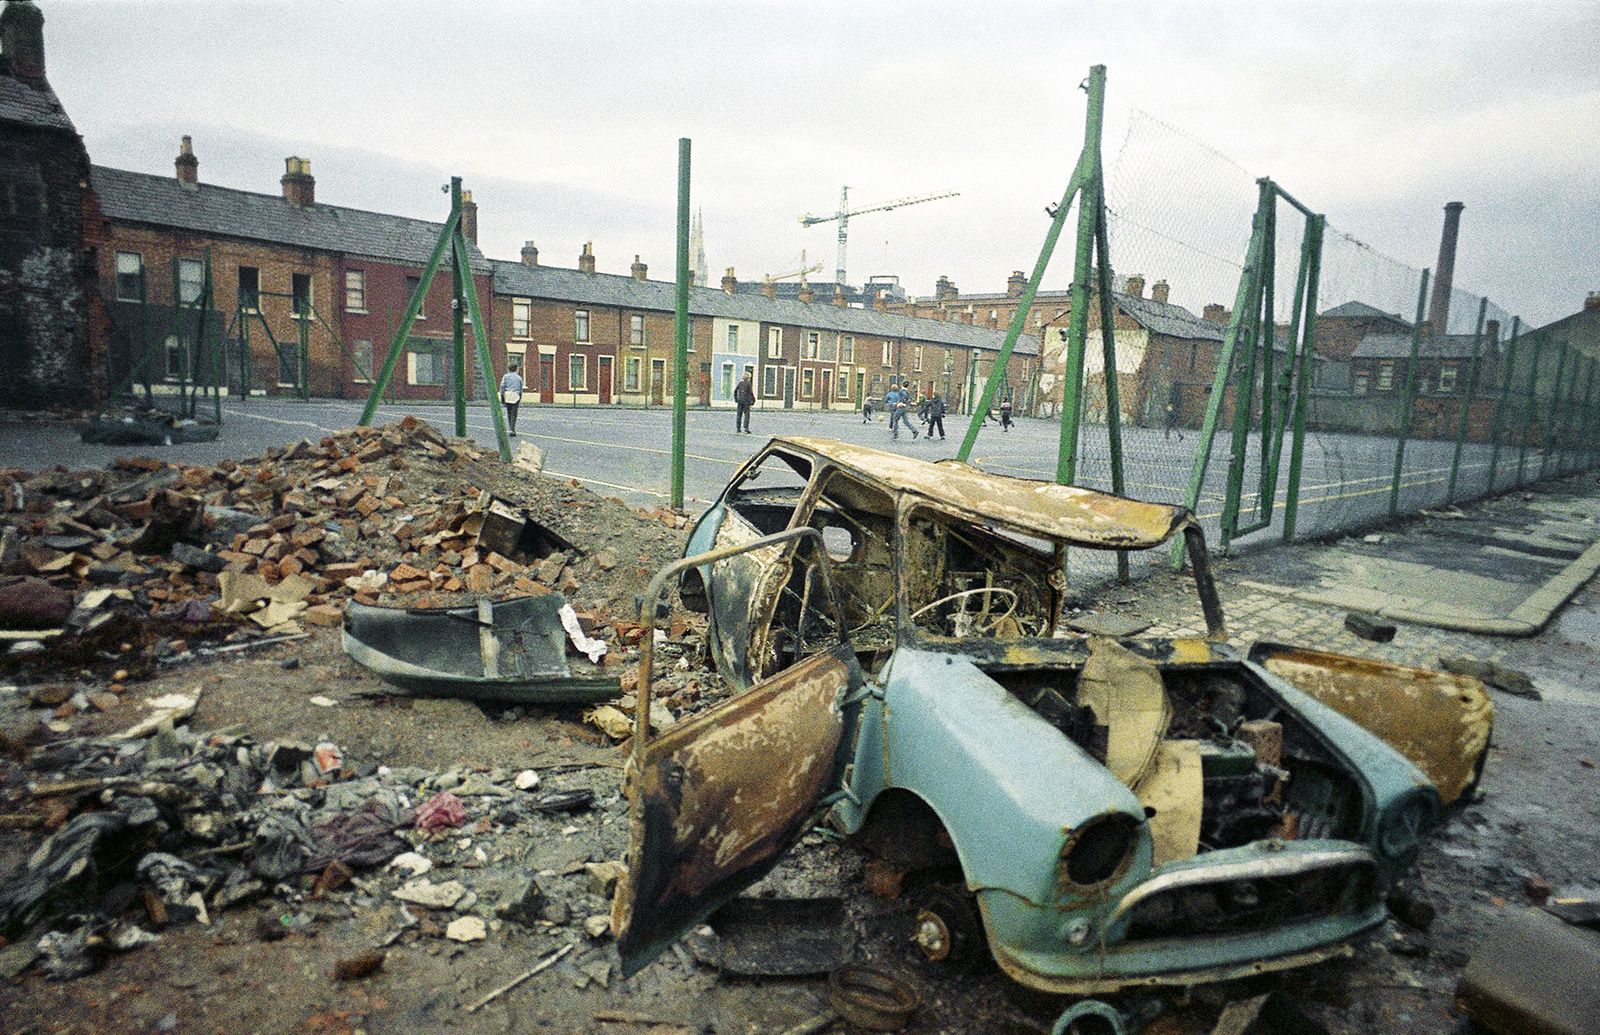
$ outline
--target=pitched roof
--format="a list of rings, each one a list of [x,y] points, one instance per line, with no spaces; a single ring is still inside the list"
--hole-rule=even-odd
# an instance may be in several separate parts
[[[0,121],[20,124],[33,128],[74,132],[75,128],[61,103],[46,82],[36,86],[0,71]]]
[[[1364,337],[1352,352],[1350,359],[1409,359],[1412,335],[1408,334],[1370,334]],[[1419,344],[1418,358],[1435,358],[1440,359],[1471,358],[1475,335],[1435,335],[1422,338]]]
[[[1175,338],[1223,341],[1225,327],[1201,317],[1180,306],[1143,297],[1113,292],[1114,303],[1121,311],[1151,332]]]
[[[823,300],[806,303],[791,299],[769,299],[761,294],[728,294],[719,289],[695,287],[690,290],[689,310],[696,315],[832,330],[845,333],[893,339],[903,337],[935,343],[998,351],[1005,338],[1005,331],[972,325],[892,314],[871,309],[836,306]],[[625,308],[671,311],[676,307],[673,283],[603,273],[590,274],[571,269],[493,259],[494,293]],[[1036,355],[1037,339],[1024,334],[1014,347],[1017,355]]]
[[[106,217],[217,235],[235,237],[322,251],[425,264],[443,226],[439,223],[319,203],[298,208],[279,195],[258,193],[202,183],[190,188],[174,178],[95,166],[91,170],[91,181]],[[471,246],[473,270],[487,274],[490,265],[476,246]]]
[[[1398,313],[1388,313],[1366,303],[1352,300],[1331,308],[1322,313],[1319,318],[1382,318],[1396,321],[1409,326],[1408,322]]]

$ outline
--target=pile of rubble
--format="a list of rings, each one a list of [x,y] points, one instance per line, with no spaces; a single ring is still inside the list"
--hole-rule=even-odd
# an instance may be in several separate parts
[[[387,931],[376,948],[430,936],[470,943],[509,923],[542,930],[573,926],[592,944],[608,936],[605,899],[622,869],[599,852],[620,847],[626,829],[613,775],[602,800],[590,785],[596,774],[584,765],[547,765],[545,778],[533,770],[436,773],[355,763],[334,743],[261,742],[224,733],[197,735],[183,726],[200,692],[157,699],[145,721],[111,737],[63,739],[30,753],[24,784],[11,787],[8,818],[35,817],[53,831],[0,890],[0,946],[0,974],[8,978],[35,964],[51,978],[68,979],[97,970],[109,956],[157,941],[166,928],[212,923],[214,917],[264,899],[290,904],[259,914],[255,936],[271,941],[316,923],[326,905],[349,915],[369,913],[375,927]],[[605,982],[605,975],[589,960],[589,979]]]
[[[681,550],[683,516],[670,511],[641,512],[563,481],[492,461],[470,440],[448,439],[420,420],[408,418],[385,427],[352,429],[271,452],[257,460],[188,467],[145,458],[120,459],[103,471],[0,472],[0,634],[6,646],[0,666],[35,670],[118,669],[138,676],[156,659],[185,656],[196,644],[296,636],[308,625],[337,626],[345,601],[443,607],[479,597],[560,592],[582,609],[589,626],[609,627],[616,614],[621,637],[638,638],[634,595],[649,575]]]

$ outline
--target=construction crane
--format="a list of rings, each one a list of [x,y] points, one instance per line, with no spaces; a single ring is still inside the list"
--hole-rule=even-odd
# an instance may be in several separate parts
[[[959,196],[958,192],[947,192],[901,198],[884,203],[851,210],[848,203],[848,186],[843,186],[841,193],[841,199],[838,211],[830,215],[816,216],[808,214],[799,217],[800,224],[807,227],[832,220],[838,220],[838,234],[836,283],[842,287],[846,284],[847,223],[851,217],[872,212],[883,211],[915,204]]]
[[[792,277],[802,276],[819,271],[824,268],[822,262],[806,265],[806,253],[803,249],[801,256],[802,268],[779,274],[768,274],[764,276],[764,282],[771,282],[788,279]]]

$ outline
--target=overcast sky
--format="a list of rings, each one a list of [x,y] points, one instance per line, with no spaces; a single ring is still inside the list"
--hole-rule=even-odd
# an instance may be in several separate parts
[[[801,249],[832,278],[836,224],[801,228],[799,214],[833,212],[845,183],[855,205],[950,189],[961,197],[859,217],[850,223],[849,280],[894,273],[914,296],[929,294],[942,273],[970,292],[1003,290],[1011,269],[1030,269],[1083,138],[1084,96],[1077,88],[1092,63],[1108,65],[1107,170],[1116,175],[1129,124],[1145,129],[1129,143],[1137,207],[1213,216],[1172,223],[1185,246],[1167,257],[1147,239],[1114,268],[1172,280],[1174,302],[1232,301],[1216,283],[1238,234],[1208,228],[1254,206],[1253,176],[1269,175],[1347,234],[1406,264],[1433,266],[1445,201],[1465,201],[1456,283],[1540,324],[1577,310],[1600,276],[1600,3],[919,3],[569,3],[379,0],[44,0],[48,73],[98,164],[170,175],[180,134],[193,134],[202,181],[275,193],[286,154],[312,159],[318,200],[439,220],[449,205],[437,187],[459,173],[480,204],[480,244],[490,256],[514,258],[524,239],[537,241],[543,262],[570,266],[590,239],[602,271],[625,273],[636,252],[660,279],[672,277],[677,138],[693,138],[693,205],[703,210],[709,264],[749,280],[799,267]],[[1132,112],[1144,111],[1226,156],[1198,167]],[[1061,288],[1071,280],[1070,233],[1044,282]],[[1181,256],[1214,252],[1207,277]]]

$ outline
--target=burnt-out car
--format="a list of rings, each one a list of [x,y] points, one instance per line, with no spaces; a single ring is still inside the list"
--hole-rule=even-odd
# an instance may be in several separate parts
[[[1188,510],[818,439],[776,438],[743,467],[693,530],[684,559],[658,575],[644,609],[675,576],[683,603],[706,610],[710,651],[735,695],[659,736],[647,731],[650,657],[644,658],[633,756],[626,781],[632,809],[628,869],[612,908],[625,970],[632,973],[770,867],[819,814],[897,869],[918,876],[914,941],[929,958],[957,963],[989,953],[1010,978],[1038,990],[1078,995],[1142,985],[1188,985],[1307,964],[1349,951],[1345,941],[1383,919],[1385,886],[1410,863],[1445,806],[1477,780],[1493,713],[1481,685],[1453,676],[1266,643],[1244,657],[1230,649],[1200,527]],[[1112,638],[1067,631],[1068,550],[1154,550],[1182,536],[1193,573],[1202,638]]]

